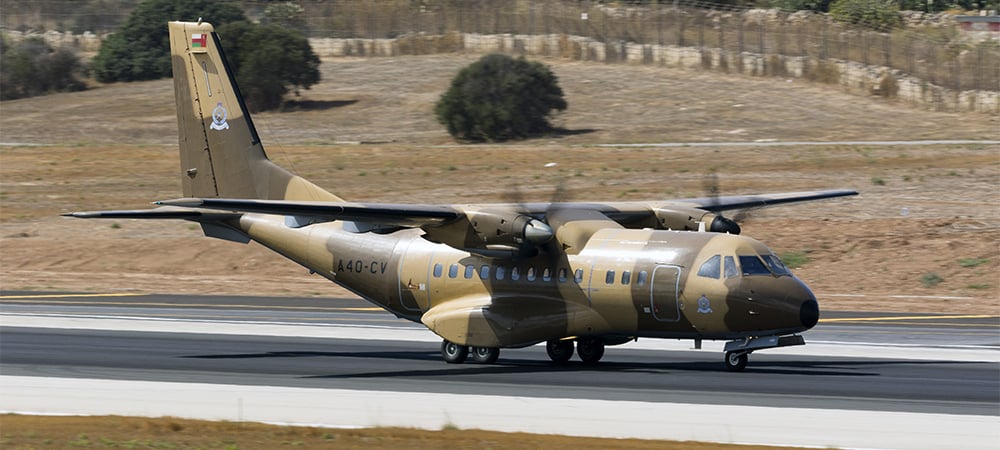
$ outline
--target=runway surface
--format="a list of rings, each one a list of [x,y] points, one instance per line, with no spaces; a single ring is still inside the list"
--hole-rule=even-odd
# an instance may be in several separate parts
[[[600,365],[593,367],[574,362],[561,367],[550,363],[542,346],[503,351],[496,365],[445,365],[438,352],[439,339],[419,324],[406,322],[357,299],[317,299],[106,294],[95,295],[0,292],[0,372],[5,377],[41,377],[57,379],[114,380],[317,389],[333,392],[357,391],[438,396],[479,396],[623,402],[639,404],[740,406],[768,411],[860,411],[967,417],[974,423],[1000,424],[1000,317],[993,315],[948,315],[824,312],[820,325],[805,334],[807,346],[754,353],[745,373],[728,373],[722,367],[721,344],[706,344],[706,350],[690,351],[691,341],[644,340],[609,349]],[[1000,432],[984,431],[985,442]],[[830,443],[784,442],[823,445]]]

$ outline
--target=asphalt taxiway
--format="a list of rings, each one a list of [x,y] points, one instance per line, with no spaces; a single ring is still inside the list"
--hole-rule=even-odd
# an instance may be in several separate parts
[[[8,382],[27,386],[38,380],[56,380],[37,389],[60,389],[68,379],[88,384],[96,382],[164,383],[197,391],[197,386],[240,386],[250,389],[304,389],[306,399],[334,391],[342,401],[355,393],[366,393],[361,400],[386,395],[396,399],[421,395],[416,404],[446,404],[445,398],[459,397],[492,404],[514,398],[521,403],[557,399],[560,406],[592,401],[596,418],[605,415],[609,404],[649,407],[682,405],[678,411],[706,413],[708,436],[719,412],[705,408],[750,408],[741,413],[780,420],[781,414],[806,412],[821,423],[843,414],[865,417],[895,417],[884,424],[901,433],[927,429],[920,420],[893,422],[901,417],[958,425],[936,434],[945,439],[955,432],[980,438],[961,442],[963,447],[999,442],[1000,406],[1000,317],[993,315],[950,315],[824,312],[820,325],[806,333],[807,346],[754,353],[745,373],[728,373],[722,368],[721,353],[708,342],[703,350],[693,351],[689,341],[644,340],[609,349],[599,366],[551,364],[540,346],[504,351],[496,365],[446,365],[438,353],[439,339],[419,324],[409,323],[357,299],[289,298],[0,292],[0,373]],[[855,442],[871,442],[871,447],[916,448],[944,443],[922,437],[907,441],[820,441],[801,442],[775,431],[781,438],[770,443],[853,446]],[[727,423],[729,442],[763,441],[759,435],[741,435]],[[0,400],[0,409],[11,410],[10,400]],[[379,414],[383,424],[394,421]],[[684,434],[673,438],[701,438]]]

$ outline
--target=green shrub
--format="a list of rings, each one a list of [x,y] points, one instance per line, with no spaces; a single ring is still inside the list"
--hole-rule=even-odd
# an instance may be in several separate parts
[[[899,26],[901,22],[899,11],[899,3],[895,0],[837,0],[830,4],[830,14],[834,19],[839,21],[868,27],[879,30],[887,30]]]
[[[925,287],[930,288],[935,286],[945,280],[942,277],[935,273],[931,272],[931,273],[924,274],[921,278],[921,284]]]
[[[77,54],[72,50],[65,48],[54,49],[41,38],[32,37],[9,46],[5,41],[0,46],[0,99],[13,99],[41,95],[53,92],[84,90],[85,86],[82,80],[85,74],[85,68]]]
[[[806,251],[798,252],[797,250],[780,255],[780,258],[784,265],[792,269],[798,268],[810,262],[810,259]]]
[[[958,260],[958,262],[961,267],[968,268],[976,267],[985,264],[989,262],[989,259],[985,258],[963,258]]]
[[[450,134],[460,139],[475,141],[499,141],[529,137],[552,129],[547,117],[552,110],[564,110],[567,106],[555,75],[541,63],[527,61],[523,58],[516,59],[500,54],[491,54],[466,67],[454,78],[448,91],[443,94],[435,108],[435,113],[439,122],[445,126]]]

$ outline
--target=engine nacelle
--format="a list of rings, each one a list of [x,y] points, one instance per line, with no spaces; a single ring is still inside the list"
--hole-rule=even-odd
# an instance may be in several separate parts
[[[458,248],[498,251],[520,251],[526,248],[532,248],[545,243],[552,239],[553,231],[546,223],[529,216],[510,212],[476,211],[468,211],[465,218],[442,225],[424,227],[426,239]]]
[[[678,206],[679,207],[659,208],[654,209],[660,228],[683,231],[699,231],[699,223],[704,223],[706,231],[739,235],[742,229],[736,222],[721,215],[697,208]]]

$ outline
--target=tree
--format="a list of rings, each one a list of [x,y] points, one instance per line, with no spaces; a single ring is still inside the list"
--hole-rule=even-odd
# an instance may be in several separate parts
[[[830,4],[830,14],[834,19],[839,21],[868,27],[878,30],[888,30],[899,26],[901,21],[899,13],[899,3],[895,0],[836,0]]]
[[[300,89],[307,89],[319,81],[319,58],[313,51],[307,39],[291,29],[273,25],[257,25],[246,22],[236,22],[220,27],[218,31],[241,91],[251,111],[267,110],[279,107],[282,103],[284,95],[291,89],[297,96]]]
[[[435,108],[435,113],[439,122],[445,126],[450,134],[458,138],[475,141],[498,141],[523,138],[539,134],[552,129],[547,117],[552,110],[564,110],[567,106],[555,75],[541,63],[528,61],[523,58],[516,59],[500,54],[491,54],[462,69],[453,80],[448,91],[442,95]]]
[[[52,92],[67,91],[76,91],[86,89],[82,80],[85,69],[78,56],[74,51],[62,47],[55,49],[41,38],[33,37],[21,41],[13,45],[9,45],[4,41],[0,49],[0,86],[0,99],[13,99],[41,95]]]
[[[245,20],[243,12],[236,7],[223,1],[199,0],[144,0],[136,8],[123,25],[102,44],[97,55],[93,61],[93,68],[97,80],[103,82],[149,80],[171,76],[171,63],[169,53],[169,37],[166,24],[170,21],[202,19],[218,27],[226,23]]]

